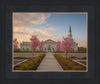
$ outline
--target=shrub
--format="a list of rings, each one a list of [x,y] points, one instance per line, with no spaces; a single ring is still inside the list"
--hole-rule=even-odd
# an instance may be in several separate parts
[[[67,58],[62,56],[63,55],[58,54],[54,54],[54,55],[64,70],[84,70],[85,68],[79,64],[78,64],[75,62]]]
[[[77,58],[75,56],[71,56],[71,58]]]
[[[41,55],[35,57],[30,59],[30,60],[27,61],[14,67],[15,70],[36,70],[44,56],[45,56],[45,54],[41,54]]]
[[[75,70],[83,70],[84,68],[80,66],[73,66],[72,69]]]
[[[81,58],[84,59],[88,59],[85,57]]]
[[[70,62],[67,60],[63,62],[65,63],[64,64],[66,65]]]

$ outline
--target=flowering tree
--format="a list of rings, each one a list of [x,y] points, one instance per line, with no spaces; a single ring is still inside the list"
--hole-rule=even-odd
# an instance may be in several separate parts
[[[66,54],[66,58],[67,56],[67,54],[73,50],[73,41],[74,43],[73,39],[69,39],[68,37],[64,38],[63,37],[62,45],[62,49]]]
[[[16,37],[13,41],[13,46],[14,52],[18,47],[18,42]]]
[[[59,40],[56,44],[56,50],[59,51],[61,50],[61,42]]]
[[[40,52],[43,51],[43,42],[42,40],[39,44],[39,50]]]
[[[32,36],[30,40],[31,40],[31,47],[33,55],[34,57],[34,52],[38,46],[39,44],[39,38],[38,40],[37,36]]]

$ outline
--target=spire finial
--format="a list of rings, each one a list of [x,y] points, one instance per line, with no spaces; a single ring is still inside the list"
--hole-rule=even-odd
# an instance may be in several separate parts
[[[70,21],[70,25],[71,27],[71,23]]]

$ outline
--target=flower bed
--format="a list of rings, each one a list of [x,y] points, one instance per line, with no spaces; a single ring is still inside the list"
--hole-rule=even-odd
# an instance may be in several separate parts
[[[20,64],[14,67],[14,70],[36,70],[39,65],[44,57],[45,55],[46,54],[41,54],[41,55],[31,58],[27,61]]]
[[[54,54],[55,58],[57,59],[59,63],[62,67],[64,70],[86,70],[86,67],[83,66],[75,62],[68,58],[61,56],[63,55],[58,54]]]

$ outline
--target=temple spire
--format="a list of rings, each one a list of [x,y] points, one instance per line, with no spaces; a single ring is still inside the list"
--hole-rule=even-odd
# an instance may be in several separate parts
[[[69,32],[71,32],[71,23],[70,21]]]
[[[69,25],[69,29],[68,38],[72,39],[70,38],[72,38],[71,26],[71,21]]]

